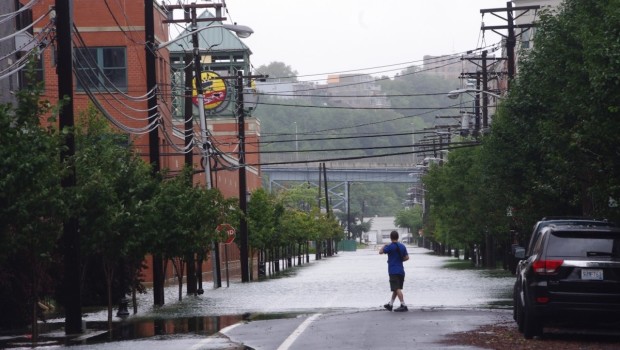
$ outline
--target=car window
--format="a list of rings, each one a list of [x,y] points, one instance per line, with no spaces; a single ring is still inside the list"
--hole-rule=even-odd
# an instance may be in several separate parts
[[[550,236],[547,251],[547,256],[578,257],[589,257],[612,256],[616,257],[620,256],[620,237],[603,234],[576,234],[572,233],[568,234],[560,232],[553,232]]]
[[[586,220],[580,219],[550,219],[537,222],[534,226],[533,233],[528,247],[527,256],[534,254],[534,246],[538,240],[541,232],[545,227],[552,225],[559,225],[580,226],[603,227],[616,226],[613,223],[605,221]]]
[[[530,255],[539,254],[541,250],[543,238],[545,236],[539,231],[536,233],[537,235],[536,241],[533,242],[533,246],[531,250]]]

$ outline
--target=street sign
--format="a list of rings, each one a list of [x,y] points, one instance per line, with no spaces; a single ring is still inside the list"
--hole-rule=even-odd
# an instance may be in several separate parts
[[[225,233],[226,237],[224,242],[225,244],[229,244],[233,242],[235,238],[236,232],[234,228],[231,225],[227,224],[221,224],[217,226],[216,231],[219,233]]]

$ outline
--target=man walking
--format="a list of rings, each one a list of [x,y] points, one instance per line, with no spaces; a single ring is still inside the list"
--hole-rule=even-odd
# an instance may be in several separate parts
[[[398,312],[402,312],[409,311],[404,301],[404,297],[402,291],[404,283],[405,273],[403,262],[408,260],[409,258],[406,246],[398,242],[399,235],[397,231],[392,231],[390,234],[391,243],[384,246],[380,249],[379,254],[388,254],[388,270],[390,286],[392,293],[391,299],[388,303],[384,305],[385,309],[392,311],[394,302],[397,296],[400,302],[400,306],[393,311]]]

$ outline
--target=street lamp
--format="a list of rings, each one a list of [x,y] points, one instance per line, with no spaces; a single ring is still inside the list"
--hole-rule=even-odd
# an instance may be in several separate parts
[[[200,32],[208,29],[223,28],[236,33],[239,38],[247,38],[255,32],[249,27],[244,25],[230,24],[222,24],[220,25],[212,25],[199,28],[186,33],[171,40],[163,43],[158,44],[155,49],[157,50],[166,47],[175,42],[179,40],[184,39]]]
[[[200,83],[202,71],[198,38],[198,33],[208,29],[222,28],[236,33],[239,38],[246,38],[253,34],[253,30],[248,26],[233,24],[235,25],[228,24],[210,25],[196,29],[197,25],[195,22],[191,24],[195,29],[164,43],[157,44],[157,49],[164,48],[177,41],[187,38],[191,36],[193,45],[194,55],[195,84],[196,88],[201,135],[203,159],[205,170],[206,184],[207,188],[211,188],[211,178],[207,130],[206,120],[204,106],[204,91],[201,83]]]
[[[204,92],[201,80],[202,70],[198,33],[208,29],[222,28],[234,32],[239,38],[247,38],[253,33],[252,29],[246,26],[234,24],[224,24],[210,25],[199,28],[196,19],[195,7],[192,11],[192,30],[169,41],[161,43],[154,47],[155,51],[164,48],[175,42],[191,37],[192,47],[193,45],[195,83],[198,106],[198,110],[201,133],[201,146],[202,160],[205,171],[205,185],[207,189],[212,189],[210,157],[210,154],[205,113],[204,98]],[[215,288],[221,287],[221,276],[219,264],[213,264],[213,280]],[[219,243],[213,243],[213,260],[219,262]],[[202,290],[201,286],[198,291],[200,294]]]
[[[480,93],[489,95],[499,99],[503,99],[504,98],[500,95],[487,91],[476,89],[471,88],[468,88],[464,89],[458,89],[450,91],[447,95],[448,98],[453,99],[457,99],[461,95],[465,93]]]
[[[466,93],[470,93],[483,94],[482,113],[483,124],[481,129],[486,130],[488,126],[488,96],[492,96],[498,99],[503,99],[503,96],[489,91],[471,88],[463,88],[450,91],[446,96],[451,99],[455,99],[459,98],[462,94]],[[464,115],[463,119],[462,132],[468,132],[468,126],[469,120],[468,115]],[[475,132],[478,132],[480,130],[479,121],[479,115],[480,114],[476,113],[476,125]],[[479,95],[475,98],[479,99]]]

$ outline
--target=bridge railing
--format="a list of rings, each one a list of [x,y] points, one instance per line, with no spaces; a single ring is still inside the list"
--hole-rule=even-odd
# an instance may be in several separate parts
[[[416,161],[412,155],[403,155],[376,157],[350,160],[326,160],[331,159],[347,158],[343,156],[326,153],[319,154],[303,153],[292,153],[262,153],[260,156],[260,162],[262,166],[308,167],[318,167],[320,162],[325,162],[328,168],[404,168],[415,167]]]

